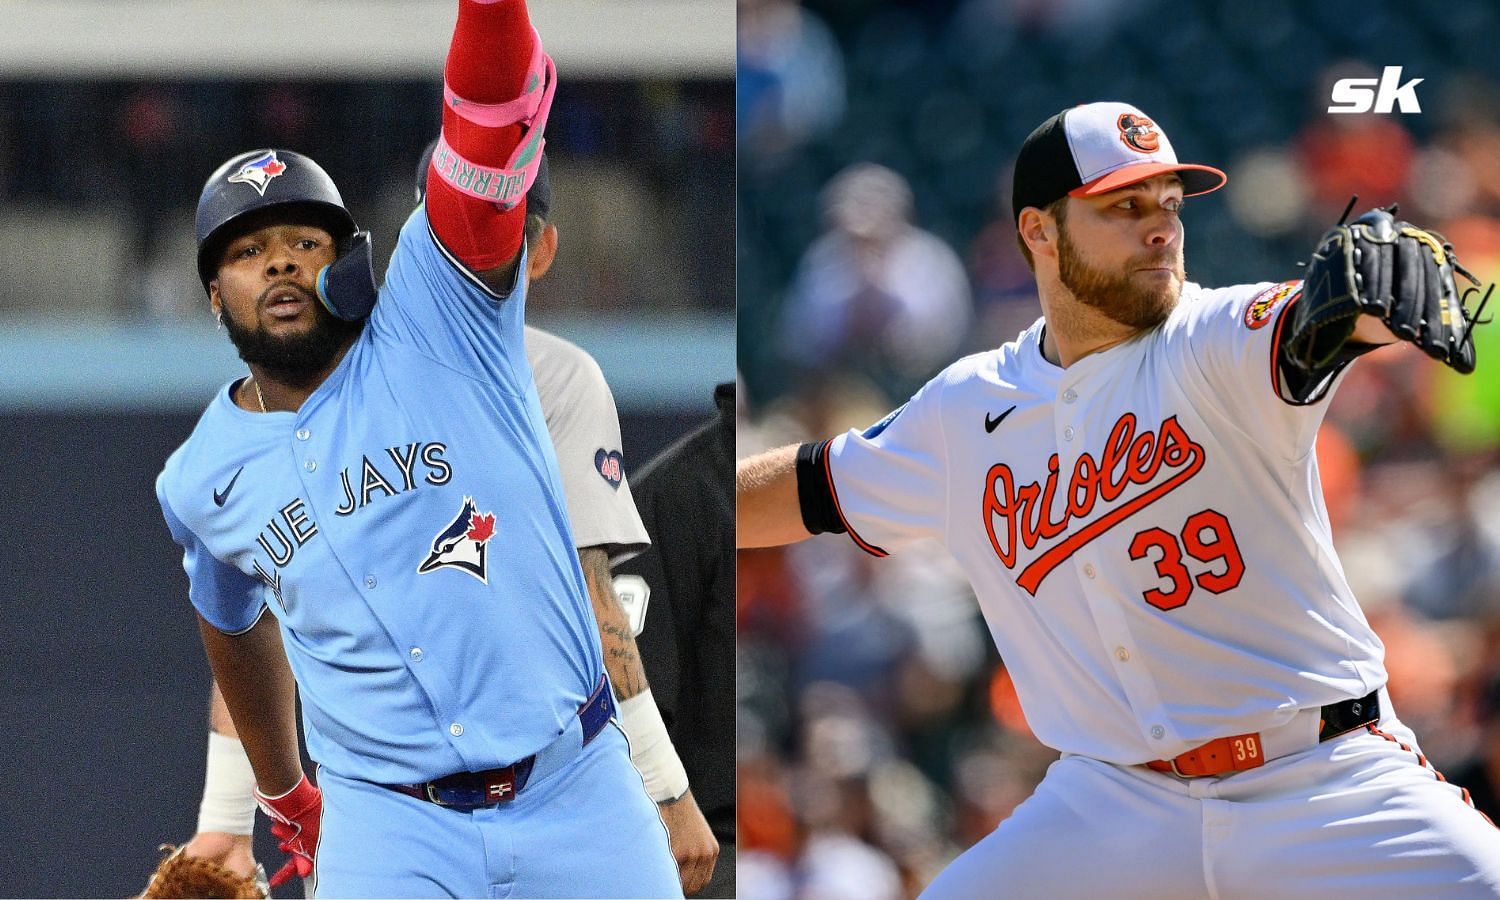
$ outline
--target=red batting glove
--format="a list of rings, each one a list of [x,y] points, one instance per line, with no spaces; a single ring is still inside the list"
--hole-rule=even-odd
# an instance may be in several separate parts
[[[278,887],[295,875],[306,879],[312,872],[314,856],[318,843],[322,809],[322,793],[304,774],[299,783],[289,791],[277,797],[268,797],[256,789],[255,798],[261,810],[273,820],[272,832],[280,841],[278,848],[292,857],[270,878],[270,886]]]

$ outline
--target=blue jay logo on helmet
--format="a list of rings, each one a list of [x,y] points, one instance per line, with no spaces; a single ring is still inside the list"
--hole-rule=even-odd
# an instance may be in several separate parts
[[[236,172],[226,178],[229,182],[247,184],[254,188],[261,196],[265,195],[266,188],[271,180],[285,172],[287,168],[286,164],[278,160],[275,151],[271,150],[244,165]]]
[[[443,567],[452,567],[469,574],[487,585],[486,564],[487,544],[495,534],[495,514],[480,512],[472,498],[465,496],[459,514],[433,538],[430,555],[418,568],[418,574],[425,574]]]

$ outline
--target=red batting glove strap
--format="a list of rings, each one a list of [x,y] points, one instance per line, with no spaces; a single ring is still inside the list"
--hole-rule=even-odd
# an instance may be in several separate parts
[[[278,848],[292,857],[270,878],[271,887],[278,887],[295,875],[306,879],[312,872],[314,855],[318,844],[322,807],[322,792],[304,775],[300,782],[291,790],[277,797],[268,797],[256,789],[255,797],[260,808],[273,821],[272,832],[279,840]]]

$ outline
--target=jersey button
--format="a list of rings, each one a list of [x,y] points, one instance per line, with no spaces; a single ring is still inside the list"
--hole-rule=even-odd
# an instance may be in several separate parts
[[[364,580],[365,586],[370,589],[373,589],[377,586],[378,582],[376,578],[373,574],[368,574]]]
[[[296,438],[302,441],[307,441],[310,437],[310,430],[306,428],[297,429]]]
[[[309,458],[304,462],[303,466],[306,471],[311,472],[315,471],[317,467],[317,462],[313,459]]]
[[[1074,436],[1074,430],[1070,425],[1063,430],[1063,436],[1066,441],[1071,441]]]
[[[1083,572],[1090,580],[1096,577],[1096,571],[1092,564],[1085,564],[1083,568]]]
[[[419,647],[412,647],[409,651],[410,658],[415,662],[420,662],[424,657],[424,651]]]
[[[1159,740],[1163,738],[1165,734],[1165,729],[1159,725],[1153,725],[1151,728],[1150,733],[1153,738]]]
[[[1130,653],[1125,647],[1120,646],[1115,649],[1115,655],[1118,660],[1122,662],[1128,662],[1130,658]]]
[[[462,725],[458,723],[454,723],[449,726],[450,735],[451,734],[456,737],[460,736],[464,733],[464,729]]]
[[[1075,402],[1077,398],[1077,392],[1070,388],[1064,391],[1063,396],[1064,402],[1070,404]]]

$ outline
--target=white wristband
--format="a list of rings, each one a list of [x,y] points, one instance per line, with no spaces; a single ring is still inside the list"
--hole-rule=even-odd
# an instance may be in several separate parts
[[[649,689],[618,703],[620,723],[629,743],[632,763],[642,775],[648,795],[655,802],[660,803],[677,800],[689,790],[687,775],[668,734],[664,722]]]
[[[210,730],[205,783],[197,826],[197,832],[220,832],[238,835],[252,835],[256,808],[254,774],[240,740]]]

